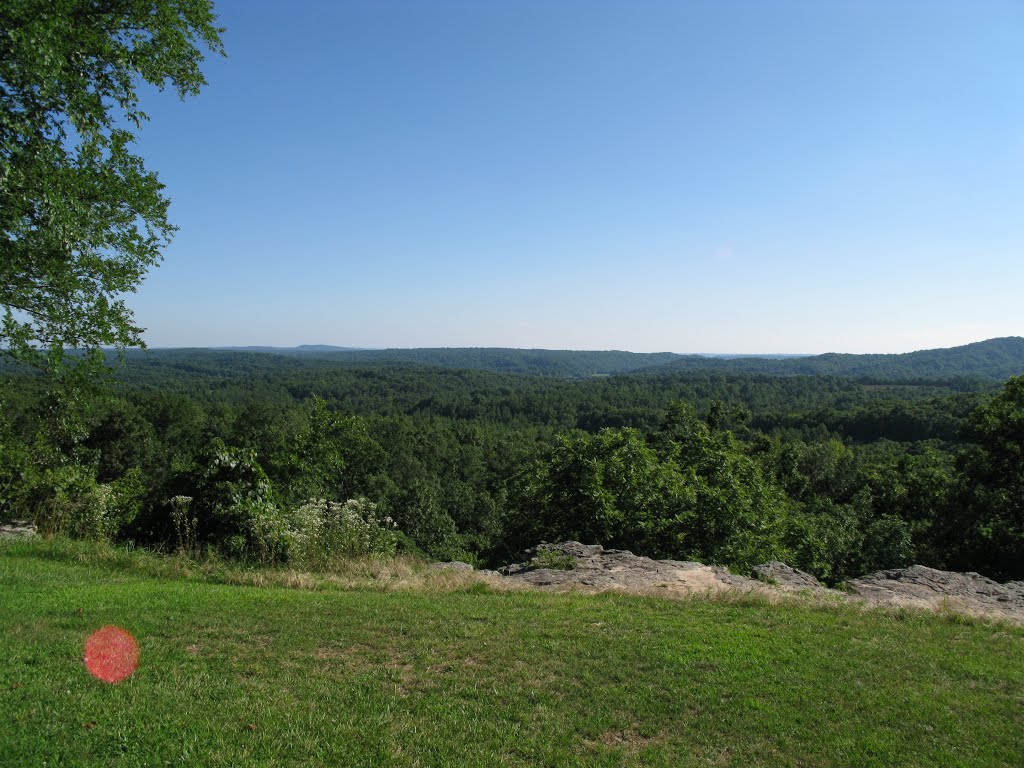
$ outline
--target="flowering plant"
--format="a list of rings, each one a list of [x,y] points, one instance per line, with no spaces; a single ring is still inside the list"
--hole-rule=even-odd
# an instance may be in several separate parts
[[[296,559],[308,562],[335,557],[347,557],[368,555],[389,557],[395,554],[398,538],[396,525],[390,517],[378,515],[377,505],[363,498],[339,502],[317,499],[307,501],[291,513],[289,523],[291,538],[290,554]]]

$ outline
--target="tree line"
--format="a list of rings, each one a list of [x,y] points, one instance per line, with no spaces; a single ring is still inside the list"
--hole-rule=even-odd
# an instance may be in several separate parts
[[[310,502],[341,505],[356,499],[362,519],[389,520],[396,550],[490,565],[507,561],[538,541],[575,538],[659,557],[693,559],[742,569],[769,559],[784,560],[833,584],[871,570],[914,563],[1020,579],[1024,560],[1024,378],[1010,379],[997,393],[937,394],[924,390],[868,390],[852,381],[826,377],[778,378],[758,376],[634,377],[568,382],[542,378],[384,365],[296,370],[287,365],[255,374],[242,354],[239,370],[222,367],[216,376],[167,368],[134,381],[129,369],[114,388],[92,393],[39,376],[9,375],[5,381],[0,429],[0,502],[5,517],[34,519],[43,531],[102,537],[170,550],[183,546],[266,562],[288,562],[308,535]]]

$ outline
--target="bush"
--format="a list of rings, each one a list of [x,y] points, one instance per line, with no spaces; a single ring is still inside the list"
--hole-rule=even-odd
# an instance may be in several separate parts
[[[47,468],[34,478],[28,492],[28,499],[34,523],[42,535],[65,535],[77,538],[96,540],[115,538],[124,525],[130,523],[138,512],[140,494],[137,475],[129,475],[122,481],[104,484],[97,483],[91,469],[76,465],[67,465]]]
[[[910,527],[906,521],[892,515],[883,515],[870,523],[865,533],[861,569],[864,573],[885,569],[905,567],[915,560],[915,550],[913,545]]]
[[[13,430],[3,419],[2,409],[6,404],[0,401],[0,518],[22,518],[32,516],[27,514],[26,501],[27,481],[32,472],[32,456],[29,447],[15,435]]]
[[[198,554],[198,543],[197,536],[198,520],[190,514],[190,508],[193,500],[190,496],[178,495],[171,498],[168,502],[177,540],[177,548],[180,553],[192,556]]]
[[[32,510],[34,523],[39,533],[45,536],[63,534],[78,538],[102,538],[102,516],[105,510],[107,491],[100,491],[91,474],[83,467],[70,465],[44,468],[34,479],[28,492],[28,506]]]
[[[196,539],[219,548],[228,557],[256,559],[265,565],[284,561],[287,557],[289,530],[275,501],[271,484],[252,450],[227,447],[219,439],[213,441],[205,466],[201,471],[192,505]]]
[[[390,517],[379,516],[376,505],[365,499],[351,499],[343,503],[319,499],[309,501],[289,513],[289,558],[291,562],[313,565],[322,564],[337,557],[373,556],[390,557],[395,555],[398,539],[395,524]]]
[[[785,533],[784,540],[792,554],[791,565],[812,574],[827,584],[835,584],[845,579],[861,575],[859,560],[865,538],[860,528],[863,513],[852,504],[836,504],[826,500],[820,500],[813,504],[805,505],[790,517]]]
[[[536,554],[529,564],[531,569],[567,570],[574,570],[577,565],[576,558],[569,554],[545,547],[542,545],[537,548]]]
[[[386,475],[375,475],[371,481],[371,496],[381,502],[381,506],[403,532],[402,551],[412,553],[421,553],[433,559],[442,560],[462,559],[465,552],[456,524],[442,505],[437,480],[430,482],[422,478],[414,478],[401,487]]]

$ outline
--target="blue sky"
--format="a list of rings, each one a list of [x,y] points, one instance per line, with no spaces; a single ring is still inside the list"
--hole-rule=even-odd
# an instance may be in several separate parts
[[[1024,2],[863,1],[425,0],[302,1],[216,0],[229,57],[205,66],[210,85],[199,97],[179,103],[170,92],[149,94],[140,151],[166,184],[179,235],[131,302],[150,346],[338,344],[345,346],[493,346],[693,352],[894,352],[953,345],[1024,331]]]

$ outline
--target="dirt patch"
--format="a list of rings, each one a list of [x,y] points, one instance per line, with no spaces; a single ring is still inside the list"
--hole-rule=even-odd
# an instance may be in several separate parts
[[[624,729],[612,729],[604,732],[595,739],[583,741],[585,747],[590,749],[603,748],[620,750],[631,753],[640,751],[650,746],[657,744],[665,739],[665,734],[661,733],[654,736],[647,736],[639,733],[639,726],[634,724]]]

